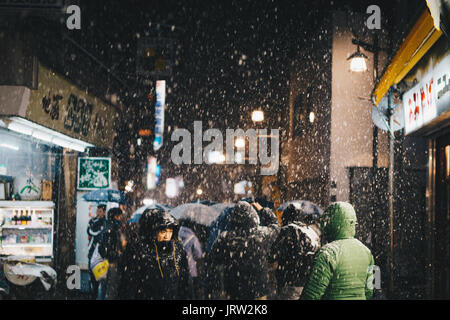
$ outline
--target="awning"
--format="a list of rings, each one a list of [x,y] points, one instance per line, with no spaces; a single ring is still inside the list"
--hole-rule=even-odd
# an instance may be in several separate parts
[[[377,83],[373,93],[377,105],[393,84],[399,83],[442,35],[442,31],[437,30],[434,26],[433,19],[428,9],[426,9],[415,24],[402,44],[378,83]]]

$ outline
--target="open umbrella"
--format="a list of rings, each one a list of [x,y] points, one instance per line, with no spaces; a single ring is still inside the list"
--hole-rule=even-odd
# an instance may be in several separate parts
[[[230,207],[234,207],[235,204],[233,203],[216,203],[218,204],[211,205],[211,209],[212,208],[220,213],[221,213],[226,209]]]
[[[199,239],[202,244],[206,243],[208,236],[209,226],[217,217],[221,213],[213,209],[213,208],[200,203],[186,203],[188,204],[183,204],[171,210],[170,213],[179,221],[180,225],[187,227],[193,230],[196,235]]]
[[[137,209],[132,215],[128,222],[129,223],[137,223],[145,210],[150,209],[160,209],[170,211],[171,207],[170,206],[156,203],[152,204],[143,206]]]
[[[209,252],[213,244],[221,232],[225,231],[228,222],[227,218],[229,213],[236,204],[230,203],[222,203],[212,206],[212,207],[220,212],[219,216],[210,224],[208,238],[205,250]]]
[[[304,200],[292,200],[294,201],[289,201],[284,203],[277,208],[277,210],[282,211],[283,211],[287,208],[289,204],[294,204],[292,205],[297,206],[302,209],[304,214],[308,216],[316,219],[323,215],[323,209],[322,209],[317,205],[310,201]]]
[[[98,202],[116,202],[122,204],[127,204],[126,197],[124,193],[118,190],[110,189],[100,189],[98,190],[92,191],[82,196],[83,199],[87,201]]]
[[[204,205],[200,203],[186,203],[188,204],[183,204],[172,209],[171,209],[170,213],[177,219],[181,221],[182,220],[188,221],[202,225],[209,226],[219,215],[221,213],[208,206]]]

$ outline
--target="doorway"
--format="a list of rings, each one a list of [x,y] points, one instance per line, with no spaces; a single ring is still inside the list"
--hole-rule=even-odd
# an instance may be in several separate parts
[[[435,272],[434,276],[435,298],[440,299],[450,299],[450,268],[449,264],[450,258],[450,133],[436,139],[436,157],[437,161],[436,170],[436,194],[435,229]]]

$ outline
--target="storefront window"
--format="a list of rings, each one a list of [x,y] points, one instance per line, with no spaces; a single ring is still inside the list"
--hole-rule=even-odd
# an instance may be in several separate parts
[[[51,146],[41,143],[37,140],[14,133],[0,128],[0,176],[3,176],[4,181],[12,178],[12,189],[6,190],[1,187],[0,200],[51,200],[51,188],[56,175],[56,161],[57,149]]]

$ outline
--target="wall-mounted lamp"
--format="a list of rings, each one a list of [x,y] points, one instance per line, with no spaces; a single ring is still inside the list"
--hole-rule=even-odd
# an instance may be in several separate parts
[[[360,52],[360,47],[358,44],[357,49],[357,51],[348,57],[347,60],[350,60],[350,70],[353,72],[363,72],[367,71],[367,66],[366,61],[368,58],[364,53]]]
[[[354,72],[363,72],[367,70],[366,60],[368,60],[368,57],[360,51],[360,47],[369,52],[374,53],[374,81],[378,81],[378,62],[379,58],[378,56],[380,51],[388,52],[386,49],[378,46],[378,37],[374,34],[373,43],[371,44],[358,40],[356,37],[352,39],[352,43],[357,46],[357,51],[347,58],[347,60],[351,60],[350,63],[350,70]]]

